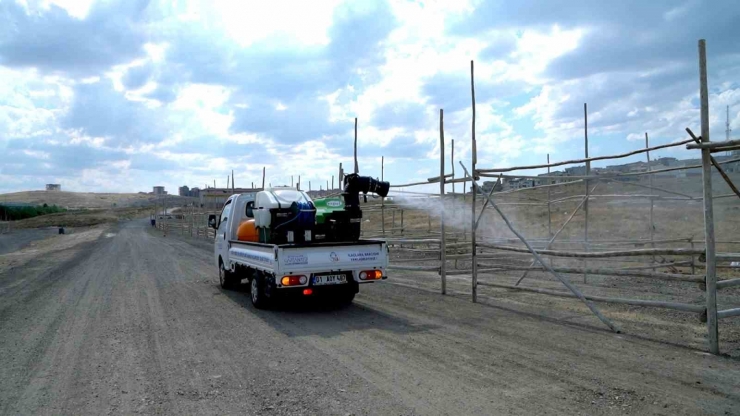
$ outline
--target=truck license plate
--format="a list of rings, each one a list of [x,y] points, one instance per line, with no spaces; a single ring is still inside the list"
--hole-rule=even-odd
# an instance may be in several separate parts
[[[329,275],[313,276],[313,286],[320,285],[343,284],[347,282],[346,275],[342,274],[336,275]]]

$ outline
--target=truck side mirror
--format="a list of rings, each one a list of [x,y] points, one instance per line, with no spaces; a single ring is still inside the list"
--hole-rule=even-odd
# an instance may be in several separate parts
[[[248,201],[246,205],[246,216],[249,218],[254,218],[254,214],[253,210],[254,206],[254,201]]]
[[[218,228],[217,219],[216,215],[214,214],[210,214],[208,218],[208,226],[211,228],[216,229]]]

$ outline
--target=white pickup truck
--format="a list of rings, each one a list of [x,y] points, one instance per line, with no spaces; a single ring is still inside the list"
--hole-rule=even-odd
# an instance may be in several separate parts
[[[216,229],[214,248],[215,261],[218,268],[221,287],[228,289],[238,285],[244,278],[249,281],[252,302],[256,308],[267,308],[275,298],[292,296],[301,297],[324,297],[330,300],[348,304],[352,301],[360,286],[387,278],[388,250],[386,242],[377,240],[363,240],[344,242],[309,242],[278,244],[269,244],[236,240],[237,231],[242,221],[253,217],[253,212],[261,208],[247,203],[255,200],[255,194],[234,194],[226,201],[220,214],[209,216],[209,225]]]

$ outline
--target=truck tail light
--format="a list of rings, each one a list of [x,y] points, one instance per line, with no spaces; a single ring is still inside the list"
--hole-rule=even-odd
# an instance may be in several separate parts
[[[304,289],[303,291],[303,295],[309,296],[307,295],[312,295],[313,292],[312,289],[308,288],[309,289]]]
[[[368,270],[364,271],[360,271],[359,276],[360,280],[377,280],[382,278],[382,271],[378,270]]]
[[[281,284],[284,286],[288,286],[305,285],[307,282],[307,277],[303,275],[291,275],[287,276],[283,276],[281,280]]]

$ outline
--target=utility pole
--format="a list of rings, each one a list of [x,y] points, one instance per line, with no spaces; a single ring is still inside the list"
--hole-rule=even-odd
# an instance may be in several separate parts
[[[726,108],[726,140],[728,141],[730,140],[731,132],[729,116],[729,105],[727,105]],[[726,155],[728,156],[732,154],[732,151],[728,151]]]

